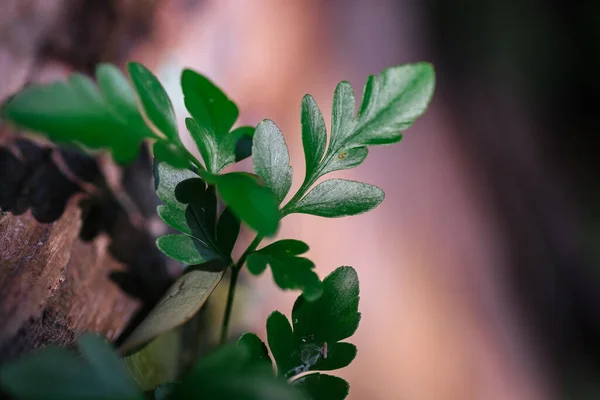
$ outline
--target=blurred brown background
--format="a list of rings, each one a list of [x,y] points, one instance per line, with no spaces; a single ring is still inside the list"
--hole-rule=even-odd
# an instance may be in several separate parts
[[[598,242],[600,238],[597,115],[600,61],[600,3],[591,1],[491,0],[329,0],[188,0],[136,1],[77,1],[92,22],[105,4],[116,16],[96,30],[111,32],[107,37],[67,32],[52,41],[50,58],[77,69],[91,68],[88,61],[137,59],[153,68],[172,95],[181,122],[185,113],[177,82],[182,67],[196,68],[219,84],[240,105],[242,123],[256,124],[263,118],[273,119],[282,130],[290,147],[297,188],[304,170],[300,136],[300,100],[305,93],[312,93],[328,121],[333,90],[339,80],[350,80],[358,96],[367,77],[388,66],[408,62],[431,61],[436,65],[438,86],[431,108],[406,135],[400,145],[372,149],[363,166],[337,175],[377,184],[386,192],[386,201],[373,213],[346,219],[328,220],[296,215],[285,219],[279,237],[308,241],[320,277],[342,264],[356,267],[361,281],[361,328],[351,340],[360,348],[356,362],[338,374],[351,381],[351,399],[461,400],[468,399],[596,399],[600,394],[600,285]],[[267,273],[259,279],[246,277],[253,289],[237,302],[236,329],[264,332],[264,322],[271,310],[289,311],[296,293],[280,293]],[[20,2],[3,0],[2,11],[23,3],[32,4],[31,16],[63,9],[70,2]],[[20,29],[14,20],[1,22],[3,41],[14,41]],[[66,62],[60,44],[71,40],[72,48]],[[85,57],[86,49],[99,47],[104,51]],[[2,73],[2,83],[12,78]]]

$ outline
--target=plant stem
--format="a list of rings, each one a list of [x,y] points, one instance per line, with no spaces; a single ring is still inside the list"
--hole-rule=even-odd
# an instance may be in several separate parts
[[[246,260],[247,256],[255,250],[263,239],[262,235],[257,235],[244,252],[236,264],[231,266],[231,274],[226,305],[224,317],[222,324],[220,338],[220,344],[223,345],[227,340],[229,324],[231,315],[237,282],[238,275]]]
[[[228,332],[229,322],[230,320],[233,303],[237,281],[237,278],[239,274],[240,268],[238,268],[234,265],[231,269],[231,273],[228,293],[227,300],[224,317],[221,328],[220,343],[222,345],[226,343]]]

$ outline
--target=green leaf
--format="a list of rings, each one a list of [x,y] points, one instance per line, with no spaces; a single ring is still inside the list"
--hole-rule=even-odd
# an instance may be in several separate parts
[[[330,148],[337,148],[346,138],[352,134],[354,126],[353,118],[355,113],[355,99],[353,89],[349,82],[343,81],[337,85],[334,94],[332,112],[331,137]]]
[[[250,157],[252,153],[253,139],[255,132],[255,128],[250,126],[242,126],[234,130],[229,134],[234,138],[235,146],[234,152],[235,154],[235,162],[238,162]]]
[[[167,382],[157,386],[154,392],[154,400],[175,400],[175,395],[177,388],[180,383],[176,382]]]
[[[346,398],[349,392],[349,384],[344,379],[334,376],[317,373],[304,376],[292,382],[295,387],[299,388],[307,394],[311,400],[342,400]]]
[[[222,278],[224,271],[205,271],[195,269],[189,270],[177,279],[154,308],[126,340],[121,347],[122,351],[127,353],[147,343],[154,338],[171,330],[183,324],[195,315],[205,302]]]
[[[311,177],[317,168],[324,154],[327,141],[327,133],[323,117],[314,99],[310,95],[306,95],[303,99],[302,104],[301,120],[302,124],[302,138],[306,163],[306,174],[307,180]]]
[[[277,365],[279,375],[288,379],[306,371],[329,370],[342,368],[350,364],[356,355],[356,347],[349,343],[340,343],[339,341],[351,336],[357,329],[360,318],[358,311],[358,280],[355,271],[350,267],[339,267],[323,281],[323,293],[319,299],[309,302],[302,295],[297,299],[292,312],[293,330],[285,316],[278,312],[272,313],[267,321],[268,342]]]
[[[254,128],[246,126],[238,128],[230,132],[239,114],[237,106],[215,85],[205,77],[191,70],[183,70],[181,81],[186,108],[193,117],[186,119],[186,125],[204,160],[207,170],[212,173],[217,174],[226,167],[249,156],[251,151],[252,138],[254,134]]]
[[[216,186],[218,193],[221,198],[228,206],[233,214],[243,222],[263,236],[271,236],[276,233],[279,223],[280,215],[277,202],[273,194],[270,189],[260,184],[255,176],[247,173],[234,172],[221,175],[215,175],[208,173],[201,175],[210,183]]]
[[[330,143],[323,158],[322,149],[326,140],[324,129],[319,120],[320,112],[314,101],[303,101],[303,140],[307,161],[307,182],[314,182],[326,173],[356,167],[367,157],[367,146],[391,144],[401,140],[403,130],[408,129],[425,111],[431,101],[435,84],[435,74],[432,66],[427,63],[415,63],[388,68],[376,76],[370,76],[367,81],[359,111],[355,117],[355,100],[352,86],[347,82],[340,82],[335,90],[332,111],[332,126]]]
[[[290,164],[289,152],[283,136],[281,132],[273,122],[269,120],[264,120],[257,126],[253,144],[253,160],[255,173],[263,179],[267,185],[273,192],[278,202],[281,203],[289,191],[292,183],[292,168]]]
[[[190,168],[190,160],[194,157],[181,145],[161,140],[156,142],[153,147],[153,151],[154,159],[161,162],[165,162],[176,168]]]
[[[418,63],[399,66],[386,69],[380,75],[369,78],[365,87],[362,103],[355,122],[352,142],[356,144],[371,145],[396,143],[401,137],[400,132],[410,127],[418,117],[424,113],[432,97],[435,83],[434,69],[430,63]]]
[[[317,299],[322,294],[322,284],[316,274],[313,270],[315,266],[311,261],[305,258],[296,256],[305,253],[309,249],[306,243],[296,240],[280,240],[249,255],[247,259],[248,268],[253,275],[258,275],[263,272],[267,265],[270,265],[274,280],[279,287],[283,289],[301,289],[305,298],[310,301]]]
[[[288,213],[302,213],[331,218],[347,216],[360,214],[372,210],[384,200],[384,192],[375,186],[359,182],[341,179],[332,179],[323,182],[314,187],[307,195],[294,205]]]
[[[209,172],[218,173],[228,166],[246,158],[251,155],[251,145],[255,129],[252,127],[246,126],[240,127],[225,136],[217,136],[210,131],[202,127],[193,118],[186,118],[186,125],[191,136],[199,150],[202,157]]]
[[[235,244],[239,235],[240,229],[240,220],[233,214],[229,208],[226,208],[221,215],[217,227],[216,240],[217,244],[221,250],[222,254],[231,255]]]
[[[157,162],[155,166],[155,186],[159,197],[165,204],[158,207],[158,214],[167,225],[183,233],[183,235],[170,234],[160,237],[157,241],[158,248],[168,256],[189,265],[202,264],[209,261],[220,260],[224,267],[231,262],[231,252],[239,231],[239,224],[228,212],[221,215],[226,219],[219,223],[220,229],[217,233],[216,218],[217,201],[213,186],[209,186],[197,175],[191,171],[184,169],[177,169],[165,163]],[[217,234],[221,234],[223,243],[218,243]]]
[[[93,334],[84,334],[78,340],[79,349],[83,357],[93,369],[99,379],[106,384],[110,384],[114,391],[122,396],[129,398],[135,398],[139,397],[139,389],[131,378],[124,363],[105,339]]]
[[[91,149],[109,149],[117,162],[126,163],[133,161],[138,154],[141,142],[146,138],[155,139],[159,138],[146,125],[136,105],[136,95],[129,82],[116,67],[106,64],[100,64],[96,70],[97,87],[88,77],[81,74],[72,74],[66,82],[58,82],[42,85],[32,85],[19,92],[3,105],[2,112],[3,119],[24,128],[45,134],[49,139],[57,143],[66,143],[78,145]]]
[[[285,381],[274,376],[270,367],[264,363],[254,363],[250,361],[253,356],[250,350],[245,346],[228,345],[221,348],[201,360],[184,379],[181,385],[176,386],[175,399],[193,399],[200,398],[204,400],[275,400],[287,399],[292,400],[309,400],[306,396],[299,390]]]
[[[359,147],[353,147],[343,151],[339,153],[336,157],[332,157],[324,166],[322,170],[320,175],[324,175],[330,172],[347,169],[353,168],[361,164],[366,158],[368,154],[368,148],[364,146]]]
[[[130,62],[127,66],[130,77],[136,90],[146,117],[164,136],[172,141],[179,142],[175,115],[172,104],[165,90],[157,78],[147,68],[140,64],[135,62]]]
[[[228,133],[237,119],[239,112],[237,107],[217,86],[204,76],[190,69],[182,71],[181,82],[186,107],[188,111],[200,126],[218,135],[224,135]]]
[[[260,364],[262,363],[269,366],[272,366],[272,362],[270,356],[269,358],[268,350],[265,344],[256,334],[252,333],[244,333],[237,342],[239,346],[244,346],[248,349],[250,362]]]
[[[70,351],[53,347],[48,347],[36,353],[28,355],[11,364],[5,365],[0,368],[0,385],[16,397],[27,400],[52,399],[60,400],[101,399],[109,399],[138,400],[143,399],[142,394],[128,375],[122,362],[109,346],[99,339],[85,334],[79,341],[79,346],[83,357],[79,357]]]
[[[209,261],[215,260],[219,258],[217,254],[209,248],[203,243],[190,236],[177,234],[169,234],[161,236],[157,240],[157,247],[167,256],[189,265],[203,264]]]
[[[308,302],[300,296],[295,302],[292,313],[292,317],[295,335],[308,340],[320,341],[333,343],[347,338],[354,334],[359,325],[360,315],[358,311],[359,295],[359,284],[357,274],[352,267],[339,267],[323,281],[323,294],[317,301]]]
[[[277,362],[279,375],[284,376],[286,375],[287,371],[282,370],[282,366],[293,366],[296,356],[298,345],[295,340],[292,328],[287,318],[280,311],[275,311],[270,314],[267,320],[267,325],[268,343],[274,358]]]

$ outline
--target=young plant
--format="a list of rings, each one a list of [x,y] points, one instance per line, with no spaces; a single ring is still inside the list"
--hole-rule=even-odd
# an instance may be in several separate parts
[[[349,387],[343,379],[315,372],[298,378],[298,374],[346,367],[356,356],[356,346],[343,342],[358,328],[358,280],[352,267],[340,267],[322,282],[314,271],[314,263],[302,256],[309,248],[305,242],[286,238],[259,249],[262,239],[276,235],[281,218],[296,212],[330,218],[358,215],[373,209],[383,201],[384,191],[366,183],[334,178],[315,184],[328,173],[358,166],[368,155],[368,146],[392,144],[401,140],[401,131],[410,127],[428,106],[434,90],[434,69],[426,62],[389,68],[368,78],[357,113],[353,89],[348,82],[340,82],[334,93],[330,137],[326,130],[325,121],[314,99],[307,94],[302,101],[301,121],[306,173],[300,189],[283,205],[292,185],[292,167],[283,134],[271,120],[264,120],[256,127],[233,127],[239,113],[237,106],[211,81],[192,70],[183,71],[181,82],[189,117],[185,124],[204,162],[191,155],[180,142],[172,103],[157,78],[139,63],[128,64],[129,80],[114,67],[100,64],[96,73],[97,86],[88,78],[75,73],[68,82],[27,88],[9,101],[2,110],[4,119],[24,128],[43,133],[53,141],[90,149],[108,149],[119,164],[133,160],[143,139],[153,143],[155,187],[162,204],[157,211],[163,221],[179,233],[158,237],[157,246],[164,254],[187,265],[185,271],[146,318],[125,341],[120,350],[128,354],[193,317],[219,283],[227,269],[231,270],[226,308],[221,331],[221,344],[225,343],[239,272],[246,264],[251,274],[259,275],[269,267],[276,285],[285,290],[302,290],[292,310],[292,324],[279,312],[272,313],[267,322],[268,343],[277,368],[277,377],[273,375],[273,367],[265,344],[254,334],[244,334],[236,347],[226,346],[200,362],[185,379],[157,388],[156,398],[167,399],[190,398],[197,395],[206,398],[273,398],[344,399]],[[69,398],[69,390],[94,398],[140,398],[125,378],[115,378],[115,392],[110,392],[113,380],[106,377],[121,370],[109,348],[92,338],[80,340],[83,361],[62,350],[51,349],[25,359],[0,371],[0,384],[21,398]],[[231,257],[242,224],[257,233],[238,260]],[[252,155],[254,174],[243,172],[222,173],[227,166]],[[78,367],[61,371],[40,370],[32,360],[50,366],[62,357]],[[22,383],[39,373],[38,380],[49,382],[48,396]],[[77,379],[91,383],[85,389],[76,389]],[[90,356],[89,346],[100,349]],[[251,383],[256,378],[263,388]],[[219,214],[219,200],[225,205]]]

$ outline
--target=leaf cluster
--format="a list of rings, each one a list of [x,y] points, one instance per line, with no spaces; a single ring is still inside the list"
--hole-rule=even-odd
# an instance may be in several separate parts
[[[48,347],[36,353],[22,358],[16,362],[0,369],[0,385],[12,395],[24,400],[143,400],[149,398],[160,400],[185,400],[195,398],[222,400],[278,400],[283,398],[293,400],[309,400],[302,392],[291,386],[284,380],[276,377],[268,370],[252,362],[251,353],[245,348],[233,345],[225,346],[199,361],[180,381],[162,384],[150,393],[143,393],[131,376],[123,362],[109,344],[99,337],[91,334],[85,334],[78,339],[79,354],[60,348]]]
[[[349,389],[348,383],[339,377],[318,373],[311,373],[297,377],[302,373],[318,371],[328,371],[343,368],[350,364],[357,354],[357,349],[353,344],[341,341],[353,335],[359,325],[360,315],[358,311],[359,295],[358,278],[354,269],[350,267],[340,267],[323,280],[323,294],[315,301],[309,301],[303,296],[298,297],[292,311],[292,325],[283,313],[275,311],[268,317],[267,324],[268,344],[276,364],[278,376],[291,381],[292,385],[299,387],[312,399],[342,400],[347,396]],[[249,349],[256,364],[272,366],[267,347],[255,334],[246,333],[239,339],[238,344]]]
[[[432,97],[435,81],[433,67],[425,62],[389,68],[367,80],[358,108],[351,84],[342,81],[334,91],[330,135],[318,105],[309,94],[301,103],[301,124],[306,173],[299,189],[291,195],[293,173],[285,137],[273,121],[263,120],[257,127],[235,126],[240,110],[211,80],[189,69],[180,75],[185,106],[190,115],[184,123],[202,159],[197,159],[182,145],[171,100],[157,78],[140,63],[128,63],[128,78],[111,65],[99,65],[95,81],[76,73],[66,82],[28,87],[9,100],[2,108],[2,118],[21,127],[45,134],[52,141],[91,150],[107,149],[119,164],[133,161],[143,141],[152,143],[154,155],[155,190],[162,203],[156,213],[174,231],[156,239],[158,248],[166,255],[185,264],[186,270],[125,342],[120,350],[131,353],[156,337],[186,322],[199,310],[230,267],[232,274],[231,302],[237,275],[245,264],[253,275],[260,275],[269,267],[275,283],[283,290],[302,290],[292,310],[292,322],[276,311],[267,320],[268,343],[276,365],[276,377],[266,345],[254,334],[244,334],[237,346],[225,347],[203,360],[181,381],[160,386],[153,395],[158,399],[211,398],[269,399],[273,398],[344,399],[349,387],[343,379],[314,371],[329,371],[347,366],[356,356],[356,346],[342,341],[352,335],[358,327],[358,280],[352,267],[340,267],[322,282],[315,272],[315,264],[304,256],[310,247],[300,240],[281,239],[259,249],[262,238],[276,235],[281,219],[292,212],[332,218],[362,214],[375,208],[385,199],[382,189],[366,183],[336,178],[318,181],[331,172],[357,167],[367,158],[369,146],[393,144],[401,140],[402,134],[426,109]],[[108,345],[98,339],[85,335],[79,342],[81,357],[53,347],[0,371],[0,383],[22,398],[74,398],[139,399],[141,395]],[[232,255],[243,224],[257,233],[237,262]],[[227,167],[252,155],[254,172],[223,172]],[[32,374],[44,384],[32,388],[26,385],[26,374]],[[223,327],[225,337],[229,315],[226,310]],[[55,367],[64,362],[64,372]]]

